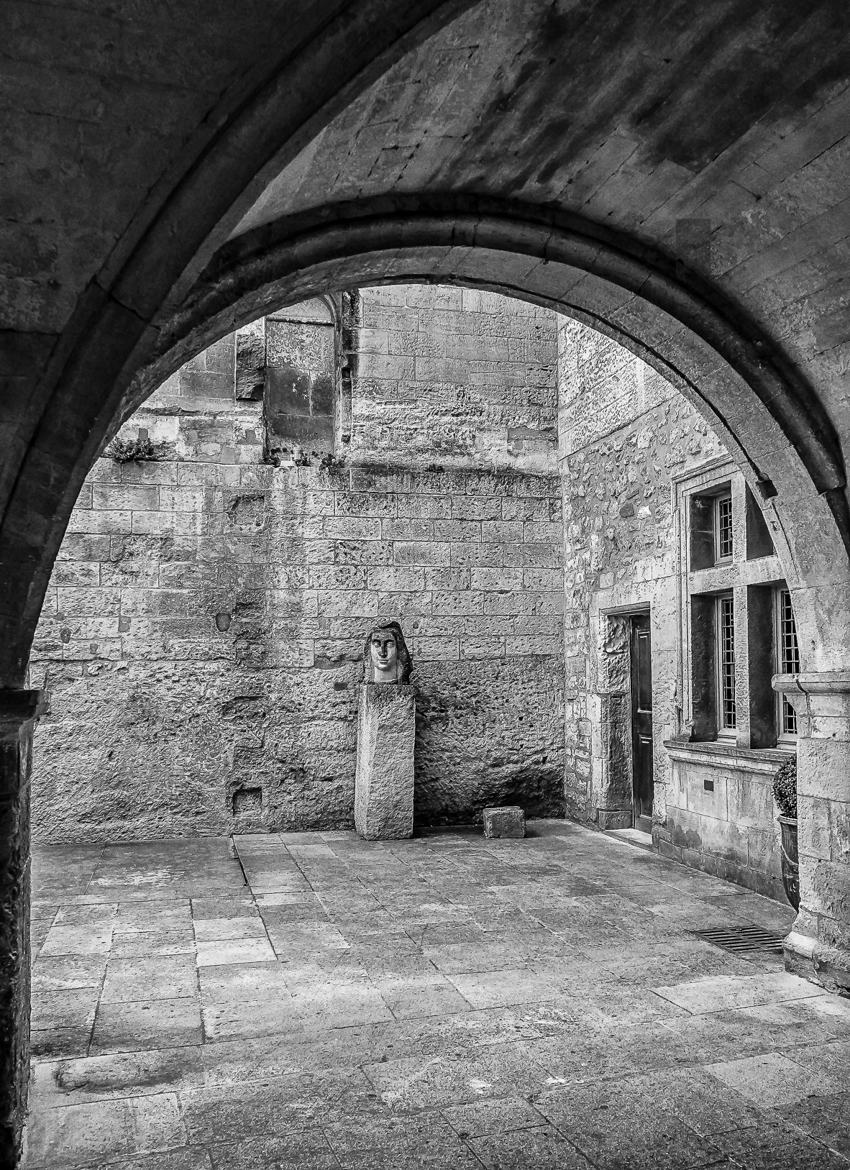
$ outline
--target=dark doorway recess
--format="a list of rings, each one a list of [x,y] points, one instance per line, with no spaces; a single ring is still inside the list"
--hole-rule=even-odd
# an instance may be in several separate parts
[[[654,786],[653,773],[652,685],[650,624],[648,614],[633,615],[630,620],[630,646],[633,766],[632,773],[634,826],[647,833],[651,833]]]

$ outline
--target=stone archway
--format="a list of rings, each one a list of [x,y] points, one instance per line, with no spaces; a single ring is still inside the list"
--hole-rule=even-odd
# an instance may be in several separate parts
[[[842,80],[832,3],[816,4],[804,23],[789,2],[768,14],[740,3],[706,18],[696,37],[685,5],[661,33],[645,10],[624,22],[616,5],[576,21],[552,13],[550,5],[509,6],[485,38],[495,61],[481,54],[471,107],[482,115],[468,133],[446,135],[447,148],[424,173],[422,197],[394,194],[413,181],[376,166],[373,187],[383,194],[348,211],[345,185],[305,199],[332,199],[331,206],[267,224],[231,245],[224,238],[274,173],[315,143],[319,132],[352,97],[471,3],[316,7],[316,21],[257,53],[256,44],[236,48],[197,107],[183,112],[163,153],[168,163],[151,189],[149,148],[135,152],[137,173],[118,199],[127,221],[98,235],[91,266],[71,250],[57,270],[70,287],[37,303],[7,361],[13,391],[4,428],[11,453],[0,474],[4,502],[0,557],[5,628],[0,676],[13,689],[23,684],[28,649],[52,563],[84,473],[110,426],[170,368],[264,306],[346,284],[403,279],[454,281],[515,293],[562,309],[612,334],[663,370],[712,420],[756,488],[769,497],[786,539],[785,562],[803,632],[804,690],[812,714],[811,734],[831,760],[825,774],[803,790],[805,799],[824,799],[837,826],[847,821],[846,712],[848,637],[847,507],[840,441],[819,402],[839,414],[836,365],[814,353],[807,383],[783,354],[803,351],[793,340],[780,347],[744,311],[750,304],[761,322],[771,319],[771,306],[808,295],[810,286],[790,261],[771,296],[750,291],[765,253],[769,275],[782,269],[774,250],[799,228],[790,257],[843,238],[837,198],[830,196],[829,158],[814,185],[793,188],[793,176],[837,144]],[[8,743],[0,953],[5,953],[4,1031],[20,1035],[25,993],[18,942],[26,893],[26,836],[20,750],[32,712],[16,689],[8,698]],[[811,842],[803,880],[808,915],[798,932],[838,951],[850,941],[835,914],[847,882],[846,867]],[[713,224],[705,208],[726,183],[715,214],[723,222],[754,214],[728,249],[742,258],[744,272],[726,280],[698,258]],[[626,45],[624,72],[597,102],[599,67],[587,44],[606,47],[595,25],[607,15]],[[791,184],[791,196],[755,213],[766,168],[757,167],[755,194],[738,182],[754,157],[752,128],[764,156]],[[526,196],[527,204],[435,195],[444,189]],[[540,118],[540,110],[589,110],[600,124],[571,126],[569,117]],[[618,205],[626,208],[619,237],[598,226]],[[656,229],[645,227],[660,199],[675,207]],[[709,109],[696,140],[685,110]],[[63,285],[35,246],[42,281]],[[753,54],[766,23],[775,52]],[[102,183],[103,155],[95,151],[85,163]],[[0,1122],[9,1133],[16,1102],[7,1096]],[[818,310],[829,334],[832,306],[827,295]],[[711,48],[718,34],[734,53],[733,61]],[[437,129],[452,120],[442,108],[431,115]],[[819,228],[810,226],[823,209],[837,213]],[[493,91],[494,63],[510,62]],[[39,193],[45,178],[37,169],[29,178]],[[597,150],[605,173],[592,180]],[[519,36],[497,40],[513,21]],[[794,25],[780,35],[769,18]],[[741,94],[728,82],[747,73]],[[465,77],[468,54],[456,54]],[[787,85],[789,59],[797,90]]]
[[[92,420],[92,432],[102,438],[178,365],[211,341],[269,308],[353,284],[419,281],[466,284],[524,297],[574,316],[613,336],[661,371],[710,422],[776,520],[780,536],[778,550],[795,600],[804,669],[815,679],[808,693],[840,693],[850,639],[847,598],[847,504],[840,444],[814,393],[777,348],[735,305],[660,254],[653,255],[595,225],[547,211],[466,198],[446,200],[399,201],[335,209],[332,225],[327,212],[267,228],[226,248],[168,320],[143,366],[125,386],[118,415],[103,409]],[[828,940],[822,963],[827,979],[842,977],[840,902],[835,896],[837,858],[822,858],[813,841],[810,864],[804,857],[804,916],[794,937],[808,939],[797,946],[818,964],[816,934]],[[822,790],[818,779],[800,778],[804,799],[830,801],[834,817],[842,816],[841,785],[833,776]],[[834,755],[831,772],[842,770],[834,729],[812,719],[806,723],[812,738],[831,741],[812,750]],[[71,479],[84,475],[88,464],[81,458]]]
[[[87,436],[65,480],[57,473],[42,494],[52,495],[54,525],[27,582],[22,636],[25,640],[39,613],[39,580],[46,582],[79,481],[86,473],[92,452],[123,417],[188,356],[264,309],[353,284],[422,280],[467,284],[519,295],[571,314],[613,335],[665,373],[710,420],[755,488],[771,503],[786,543],[779,549],[796,600],[803,643],[803,664],[819,681],[808,688],[814,694],[825,678],[833,679],[828,696],[843,686],[840,675],[850,637],[837,623],[842,612],[834,603],[847,589],[844,477],[838,442],[820,409],[806,410],[806,398],[816,399],[774,346],[753,327],[734,328],[735,309],[707,291],[676,278],[662,256],[651,262],[586,226],[548,214],[473,206],[381,216],[357,211],[346,224],[290,225],[290,234],[264,248],[235,247],[231,266],[206,272],[160,333],[138,355],[140,367],[115,383],[114,398],[87,416]],[[816,868],[825,860],[814,853],[812,874],[803,869],[804,907],[794,936],[795,950],[834,984],[844,979],[840,910],[832,892],[844,878],[839,859],[829,858],[824,887],[818,887]],[[803,751],[802,759],[831,752],[830,777],[824,793],[810,776],[801,781],[804,797],[840,803],[834,777],[842,765],[845,742],[815,719],[804,724],[813,739],[831,741]],[[23,763],[32,709],[9,745]],[[23,884],[9,901],[10,920],[26,888]],[[815,941],[826,921],[827,946]],[[26,1046],[17,1045],[18,1063]]]

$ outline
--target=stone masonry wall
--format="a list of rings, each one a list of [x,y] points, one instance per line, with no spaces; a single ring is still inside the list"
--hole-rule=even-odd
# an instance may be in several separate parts
[[[169,380],[121,432],[127,438],[147,432],[162,456],[151,463],[98,459],[81,493],[50,586],[32,659],[32,679],[47,690],[49,708],[35,736],[33,830],[40,841],[111,840],[275,828],[344,827],[352,824],[356,706],[364,636],[376,619],[399,617],[412,645],[418,698],[416,812],[418,822],[470,821],[485,804],[516,801],[538,816],[563,811],[562,505],[556,465],[556,319],[551,313],[487,294],[415,287],[355,293],[349,329],[350,440],[337,445],[335,460],[264,463],[263,408],[255,393],[234,399],[235,338],[221,340]]]
[[[711,430],[674,387],[622,347],[578,323],[564,319],[559,327],[560,453],[565,519],[566,797],[568,813],[581,820],[613,828],[631,824],[631,709],[627,612],[649,610],[652,645],[654,782],[653,839],[661,851],[695,866],[775,895],[779,889],[778,841],[769,784],[780,757],[776,752],[730,751],[724,764],[688,761],[683,750],[673,761],[663,743],[682,733],[684,698],[681,691],[680,569],[673,480],[727,454]],[[729,801],[718,799],[729,789]]]

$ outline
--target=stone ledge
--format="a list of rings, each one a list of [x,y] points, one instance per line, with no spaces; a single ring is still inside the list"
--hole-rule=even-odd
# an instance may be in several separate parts
[[[681,762],[719,768],[729,768],[763,774],[772,777],[778,766],[794,754],[791,750],[781,748],[761,749],[749,749],[714,741],[691,741],[665,740],[664,745],[671,759]]]

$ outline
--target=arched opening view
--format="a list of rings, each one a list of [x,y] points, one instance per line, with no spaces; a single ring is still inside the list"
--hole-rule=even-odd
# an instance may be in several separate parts
[[[518,804],[530,818],[564,815],[605,829],[650,832],[665,855],[781,898],[779,839],[773,823],[771,777],[796,742],[795,710],[770,688],[773,674],[799,672],[792,601],[771,537],[771,522],[720,441],[671,383],[615,342],[554,311],[492,293],[446,286],[403,285],[360,289],[278,310],[222,339],[173,374],[111,440],[82,489],[51,581],[31,660],[33,680],[49,697],[34,748],[34,826],[38,841],[71,843],[258,831],[346,829],[353,825],[357,698],[365,631],[396,619],[407,632],[416,665],[415,820],[420,825],[480,823],[484,807]]]
[[[319,1168],[672,1165],[842,1165],[847,1158],[842,1082],[850,971],[850,497],[847,482],[847,27],[835,0],[710,5],[459,0],[223,4],[105,5],[14,5],[6,28],[10,129],[0,252],[0,1165],[28,1169],[241,1170],[288,1164]]]
[[[724,980],[781,978],[781,939],[794,918],[784,899],[771,779],[796,748],[797,714],[770,678],[800,670],[792,597],[773,540],[779,528],[709,424],[668,380],[612,339],[554,310],[474,288],[407,284],[356,288],[275,310],[219,340],[176,371],[114,434],[86,478],[59,554],[33,647],[31,677],[48,698],[33,746],[33,822],[36,839],[33,1165],[92,1149],[82,1125],[109,1107],[121,1125],[100,1143],[117,1157],[147,1149],[207,1151],[216,1135],[230,1158],[252,1159],[284,1140],[272,1119],[266,1137],[248,1137],[264,1095],[285,1120],[300,1100],[296,1141],[345,1157],[351,1114],[328,1116],[322,1071],[296,1074],[324,1042],[330,1069],[343,1031],[356,1029],[348,1083],[444,1128],[428,1145],[437,1160],[488,1156],[493,1138],[464,1129],[480,1107],[450,1087],[459,1074],[476,1086],[485,1066],[503,1096],[525,1084],[531,1100],[513,1140],[518,1151],[590,1152],[581,1122],[570,1122],[551,1078],[570,1080],[576,1044],[603,1063],[657,1026],[669,1061],[698,1042],[696,1007],[722,1011]],[[416,696],[413,841],[362,842],[353,830],[364,635],[397,621],[409,642]],[[407,1053],[376,1054],[371,1028],[434,1023],[426,1063],[444,1065],[439,1027],[458,1040],[508,1013],[524,1037],[521,1076],[516,1044],[463,1048],[418,1098],[406,1089]],[[127,1139],[118,1114],[145,1106],[137,1082],[143,1067],[153,1069],[159,1130]],[[529,821],[526,841],[480,840],[482,815],[491,806],[516,806]],[[229,1071],[253,1064],[232,1123],[220,1128],[209,1111],[234,1105]],[[91,1085],[87,1104],[47,1101],[38,1085],[79,1083]],[[732,956],[694,934],[712,928],[752,949]],[[363,1140],[407,1156],[379,1116]],[[672,1111],[662,1116],[684,1146],[697,1138]],[[195,1085],[195,1060],[209,1068],[217,1087]],[[807,990],[795,1010],[812,1010]]]

